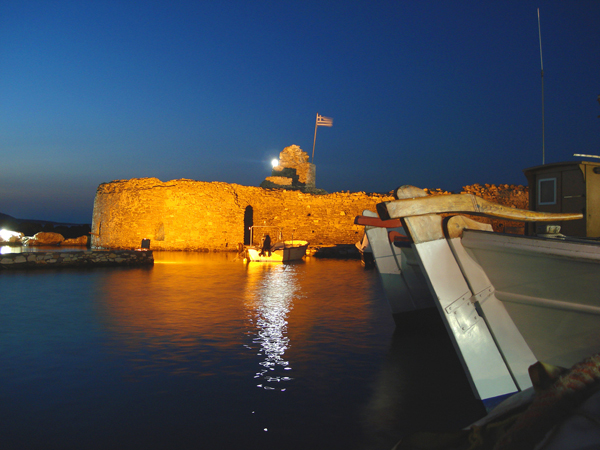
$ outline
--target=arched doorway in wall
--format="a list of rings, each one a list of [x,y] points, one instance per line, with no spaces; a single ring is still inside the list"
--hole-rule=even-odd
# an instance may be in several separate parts
[[[250,242],[251,236],[250,229],[253,225],[253,210],[252,206],[248,206],[245,208],[244,219],[244,245],[251,245],[252,243]]]

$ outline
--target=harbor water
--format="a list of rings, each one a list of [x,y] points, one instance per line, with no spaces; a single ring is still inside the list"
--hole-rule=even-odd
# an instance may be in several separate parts
[[[473,395],[443,327],[438,323],[410,333],[397,333],[376,270],[364,271],[359,261],[309,258],[294,264],[244,263],[235,254],[156,252],[154,267],[0,271],[0,449],[16,449],[265,449],[390,449],[402,436],[418,429],[458,429],[484,414]]]

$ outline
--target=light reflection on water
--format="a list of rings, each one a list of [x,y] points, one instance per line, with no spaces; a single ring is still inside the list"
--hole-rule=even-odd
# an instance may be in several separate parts
[[[27,272],[0,272],[0,432],[2,449],[102,449],[111,448],[144,449],[253,448],[262,449],[390,449],[402,433],[417,427],[416,421],[447,414],[451,426],[463,426],[471,419],[457,400],[470,392],[456,359],[447,360],[452,347],[444,336],[392,337],[394,328],[376,271],[365,272],[357,261],[315,260],[292,264],[243,263],[232,254],[155,252],[154,268],[98,268],[90,270],[65,269]],[[450,395],[451,403],[437,408],[441,396]]]
[[[288,361],[284,359],[285,353],[290,345],[287,328],[287,318],[296,298],[301,299],[300,287],[297,281],[298,265],[304,264],[300,262],[293,264],[251,263],[247,264],[247,286],[245,292],[245,305],[248,312],[249,322],[257,328],[248,332],[252,339],[252,345],[245,346],[250,350],[256,349],[259,356],[263,356],[264,360],[259,363],[261,368],[255,376],[263,381],[256,386],[269,390],[279,389],[284,392],[287,388],[276,385],[282,382],[292,381],[290,377],[279,372],[292,370]]]

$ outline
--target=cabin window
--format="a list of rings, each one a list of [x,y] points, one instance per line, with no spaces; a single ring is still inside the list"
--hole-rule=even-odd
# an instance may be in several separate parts
[[[538,205],[551,205],[556,204],[556,178],[547,178],[543,179],[538,179]]]

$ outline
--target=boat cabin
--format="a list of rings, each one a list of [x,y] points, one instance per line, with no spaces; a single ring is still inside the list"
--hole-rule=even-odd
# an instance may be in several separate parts
[[[600,163],[585,161],[576,161],[547,164],[530,168],[523,170],[529,184],[529,209],[533,211],[557,213],[584,213],[584,220],[579,220],[556,222],[561,228],[561,234],[582,237],[600,237]],[[526,234],[532,235],[544,233],[547,224],[539,223],[531,223],[526,226]]]

